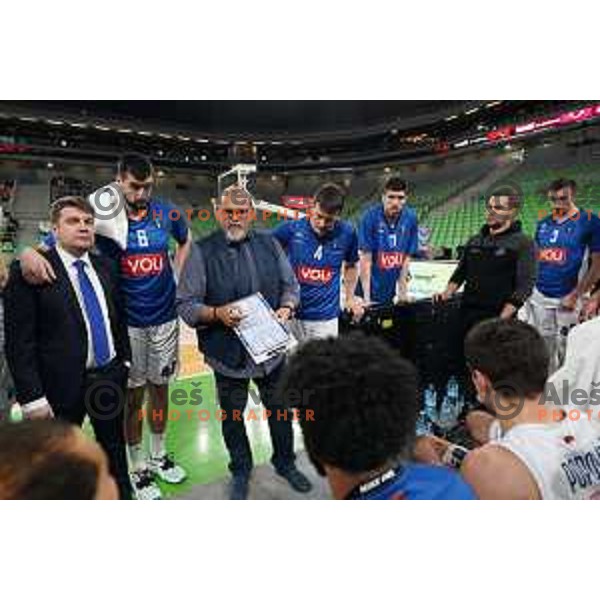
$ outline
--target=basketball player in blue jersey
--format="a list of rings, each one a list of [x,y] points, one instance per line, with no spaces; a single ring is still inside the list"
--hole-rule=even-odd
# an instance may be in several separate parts
[[[344,191],[336,184],[325,184],[315,194],[314,201],[307,218],[283,223],[274,230],[274,234],[286,252],[299,283],[301,295],[300,304],[291,328],[299,342],[338,335],[338,321],[341,305],[341,279],[344,283],[344,303],[346,308],[352,312],[355,319],[362,317],[362,302],[354,296],[358,277],[358,238],[352,225],[341,220],[344,203]]]
[[[411,255],[416,255],[418,250],[418,225],[416,213],[407,204],[408,186],[405,180],[393,176],[386,182],[381,203],[367,209],[362,215],[359,225],[360,278],[364,303],[389,303],[404,296],[404,289]]]
[[[123,157],[119,163],[116,181],[108,185],[124,198],[124,209],[102,223],[105,235],[96,235],[96,250],[120,263],[121,288],[125,298],[132,354],[132,363],[129,376],[126,415],[126,440],[128,444],[132,483],[139,499],[160,499],[161,493],[154,480],[155,476],[169,483],[180,483],[186,476],[186,472],[167,455],[165,444],[165,434],[168,412],[168,385],[177,372],[178,352],[178,325],[175,309],[175,282],[174,271],[179,272],[189,252],[191,240],[183,213],[170,204],[151,197],[154,180],[153,165],[142,155],[130,154]],[[25,278],[32,283],[45,283],[53,281],[54,275],[50,266],[40,254],[30,248],[23,252],[20,258]],[[150,431],[150,457],[142,449],[142,411],[146,388],[149,392],[150,408],[147,412]],[[171,237],[176,241],[177,247],[173,266],[167,253]],[[89,197],[92,205],[96,199],[96,192]],[[50,246],[54,239],[48,238],[44,242]]]
[[[363,500],[386,499],[475,499],[473,491],[458,475],[445,467],[414,464],[412,455],[419,404],[417,392],[417,374],[414,367],[383,341],[374,336],[352,334],[347,336],[311,341],[301,347],[292,357],[280,381],[279,394],[287,394],[294,390],[305,390],[308,400],[300,410],[300,422],[306,450],[317,471],[327,478],[334,498]]]
[[[576,184],[573,180],[558,179],[549,186],[548,197],[552,206],[552,213],[538,223],[535,236],[538,264],[538,277],[533,293],[519,313],[520,318],[534,326],[545,339],[551,358],[551,372],[559,367],[563,360],[568,330],[577,323],[582,300],[600,278],[600,219],[589,211],[577,207],[575,203]],[[588,258],[592,260],[587,268]]]

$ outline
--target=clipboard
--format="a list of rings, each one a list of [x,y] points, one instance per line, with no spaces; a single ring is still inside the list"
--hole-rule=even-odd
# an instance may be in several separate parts
[[[242,312],[244,317],[234,329],[238,337],[255,364],[259,365],[280,354],[285,352],[293,341],[291,334],[285,325],[278,321],[275,313],[262,294],[259,292],[231,303]]]

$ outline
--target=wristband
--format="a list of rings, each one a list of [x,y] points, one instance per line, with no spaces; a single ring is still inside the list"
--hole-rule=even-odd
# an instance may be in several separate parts
[[[444,453],[442,457],[442,463],[447,466],[458,469],[460,469],[461,465],[468,453],[467,449],[461,446],[454,444],[450,444]]]

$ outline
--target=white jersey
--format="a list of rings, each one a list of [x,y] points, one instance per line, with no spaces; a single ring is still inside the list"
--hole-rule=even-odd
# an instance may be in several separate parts
[[[120,188],[116,183],[111,183],[94,191],[87,199],[95,212],[96,216],[95,224],[96,228],[96,233],[113,240],[117,243],[122,250],[125,250],[127,246],[128,226],[128,220],[126,206],[126,201]]]
[[[568,338],[564,365],[549,378],[546,390],[549,409],[557,408],[559,403],[565,409],[593,410],[595,416],[600,406],[600,362],[600,317],[579,325],[570,331]],[[586,395],[581,395],[580,389],[584,391]]]
[[[537,423],[516,425],[497,439],[489,442],[509,450],[525,464],[536,482],[542,499],[574,500],[579,499],[600,499],[600,423],[585,420],[573,421],[566,419],[559,423]]]

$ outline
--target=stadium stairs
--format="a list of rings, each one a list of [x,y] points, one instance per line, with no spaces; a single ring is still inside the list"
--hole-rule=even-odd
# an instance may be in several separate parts
[[[47,221],[48,217],[49,191],[48,183],[37,184],[23,184],[18,188],[14,205],[14,215],[19,224],[19,229],[17,237],[17,247],[18,249],[36,242],[39,236],[39,225],[40,221]]]
[[[449,197],[447,201],[430,211],[422,222],[432,229],[432,245],[436,247],[448,247],[453,249],[462,244],[479,230],[484,220],[483,207],[483,201],[493,187],[512,180],[512,175],[519,166],[513,162],[503,162],[486,173],[476,181],[457,194]]]

